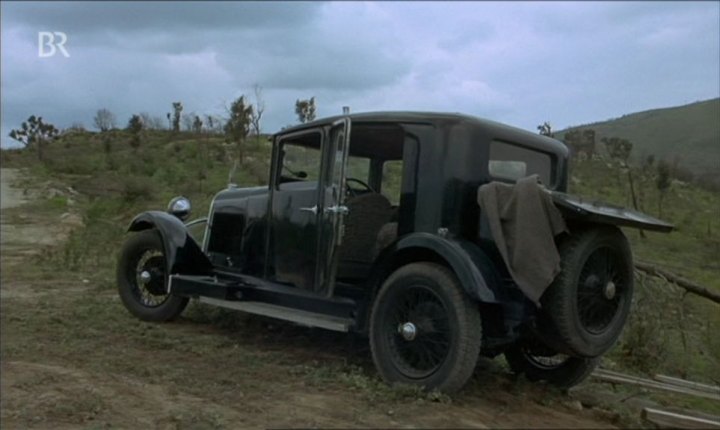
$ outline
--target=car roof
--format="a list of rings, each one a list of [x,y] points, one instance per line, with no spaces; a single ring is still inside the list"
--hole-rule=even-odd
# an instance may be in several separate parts
[[[503,136],[519,143],[528,141],[561,151],[566,151],[565,144],[555,139],[502,123],[461,113],[410,111],[379,111],[377,112],[366,112],[326,117],[308,123],[300,124],[284,129],[274,134],[279,135],[301,131],[307,129],[328,125],[340,119],[347,117],[353,122],[427,123],[434,124],[453,122],[463,122],[471,126],[491,131],[495,134]]]

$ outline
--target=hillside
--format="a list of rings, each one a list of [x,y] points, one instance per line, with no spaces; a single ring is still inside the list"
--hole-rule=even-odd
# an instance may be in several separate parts
[[[595,129],[598,143],[602,137],[621,137],[629,140],[634,144],[633,153],[634,158],[651,155],[672,161],[676,156],[680,157],[680,165],[699,174],[717,173],[720,167],[720,98],[717,98],[681,106],[657,109],[628,114],[619,118],[577,126],[557,132],[556,137],[561,139],[567,131],[577,129]]]

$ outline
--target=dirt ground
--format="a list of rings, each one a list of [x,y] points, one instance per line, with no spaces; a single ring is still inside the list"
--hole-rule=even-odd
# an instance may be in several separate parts
[[[33,199],[42,198],[42,193],[26,193],[13,186],[20,172],[2,169],[1,295],[1,428],[6,429],[43,428],[156,428],[160,429],[199,428],[369,427],[478,428],[520,427],[525,428],[586,428],[613,427],[607,411],[585,408],[577,401],[554,390],[515,379],[495,361],[482,361],[470,385],[452,398],[393,390],[378,381],[365,339],[251,317],[226,316],[227,324],[208,317],[214,310],[193,304],[178,322],[154,325],[135,320],[121,307],[110,279],[99,279],[90,273],[52,270],[43,265],[44,250],[58,246],[81,222],[73,212],[49,215],[29,209]]]

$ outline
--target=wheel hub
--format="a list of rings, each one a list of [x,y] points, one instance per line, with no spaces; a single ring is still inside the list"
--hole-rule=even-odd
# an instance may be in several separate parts
[[[417,335],[417,327],[411,322],[407,322],[398,326],[398,331],[406,341],[410,341],[414,340]]]
[[[605,286],[603,292],[606,299],[611,300],[615,298],[617,291],[617,289],[615,283],[611,281],[609,281]]]
[[[152,278],[152,276],[150,272],[146,270],[142,270],[140,274],[140,280],[144,283],[148,283]]]

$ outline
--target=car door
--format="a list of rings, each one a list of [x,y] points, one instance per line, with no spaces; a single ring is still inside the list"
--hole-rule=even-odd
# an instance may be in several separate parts
[[[320,244],[318,255],[318,276],[316,280],[316,292],[332,295],[338,260],[338,249],[342,242],[344,231],[344,218],[348,213],[348,209],[345,205],[346,191],[346,174],[349,152],[351,123],[348,117],[333,122],[328,134],[328,143],[325,168],[326,178],[323,185],[324,189],[324,207],[321,215]]]
[[[321,294],[331,294],[337,257],[337,246],[341,240],[343,216],[346,210],[344,206],[345,175],[350,123],[347,118],[336,122],[327,130],[313,130],[279,137],[276,142],[271,211],[270,258],[273,267],[268,277],[275,282],[289,284]]]

